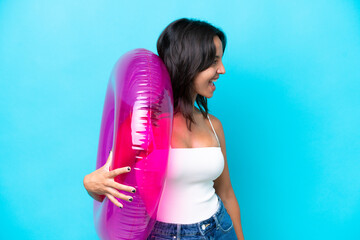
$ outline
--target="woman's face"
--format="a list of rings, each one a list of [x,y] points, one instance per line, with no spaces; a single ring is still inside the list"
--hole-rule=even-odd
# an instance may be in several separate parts
[[[216,88],[214,82],[216,82],[219,77],[220,74],[224,74],[225,73],[225,69],[223,64],[222,61],[223,50],[222,49],[222,43],[219,37],[215,35],[214,39],[214,43],[216,48],[216,56],[212,65],[208,68],[201,72],[195,77],[194,81],[194,85],[196,93],[203,96],[207,98],[211,98]]]

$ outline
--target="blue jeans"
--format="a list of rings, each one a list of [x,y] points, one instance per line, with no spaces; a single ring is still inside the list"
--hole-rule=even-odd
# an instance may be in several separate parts
[[[166,223],[157,221],[152,231],[147,240],[202,240],[237,240],[235,232],[232,221],[223,204],[219,196],[219,206],[215,214],[208,219],[197,223],[191,224],[178,224]]]

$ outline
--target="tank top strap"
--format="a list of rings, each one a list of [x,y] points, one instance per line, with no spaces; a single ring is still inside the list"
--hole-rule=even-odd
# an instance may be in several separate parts
[[[220,143],[217,135],[215,131],[211,121],[209,115],[207,115],[208,118],[214,133],[216,138],[219,145],[220,147]]]

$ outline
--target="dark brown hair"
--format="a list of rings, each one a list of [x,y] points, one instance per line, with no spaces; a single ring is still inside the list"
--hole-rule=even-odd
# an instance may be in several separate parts
[[[174,116],[177,112],[181,112],[186,119],[188,129],[191,131],[191,123],[194,123],[193,116],[192,94],[195,92],[194,84],[194,80],[198,73],[210,67],[214,61],[216,53],[216,48],[214,44],[214,37],[218,36],[221,40],[224,52],[226,44],[226,36],[221,30],[203,21],[192,19],[182,18],[170,23],[162,32],[157,42],[157,48],[158,54],[165,64],[169,72],[172,84],[174,103]],[[198,94],[196,97],[196,102],[203,116],[206,117],[208,113],[207,98]]]

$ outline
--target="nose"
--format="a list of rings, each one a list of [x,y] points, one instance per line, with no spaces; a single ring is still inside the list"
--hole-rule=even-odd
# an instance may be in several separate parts
[[[217,73],[220,74],[225,74],[225,72],[226,72],[223,64],[221,61],[221,63],[218,69],[217,68]]]

